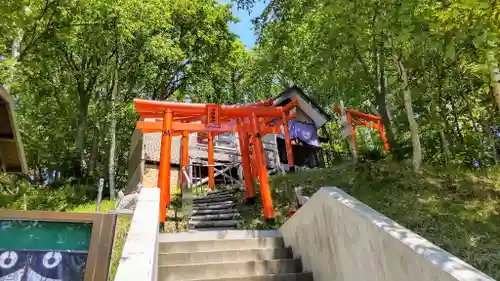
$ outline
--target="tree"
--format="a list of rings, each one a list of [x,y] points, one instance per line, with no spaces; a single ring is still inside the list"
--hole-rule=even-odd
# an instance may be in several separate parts
[[[124,185],[127,179],[126,170],[131,135],[136,119],[132,101],[134,97],[163,99],[182,98],[186,89],[196,88],[207,79],[197,79],[208,74],[211,69],[234,69],[232,77],[225,74],[221,88],[228,89],[237,85],[240,75],[227,57],[238,43],[236,36],[229,32],[228,23],[234,19],[227,5],[220,4],[216,1],[116,0],[112,1],[90,0],[66,1],[37,0],[28,2],[10,1],[0,4],[3,17],[0,21],[0,83],[8,84],[16,98],[20,123],[31,173],[43,182],[56,171],[62,179],[72,178],[87,183],[95,182],[99,177],[106,178],[112,196],[116,180],[116,186]],[[20,54],[17,58],[11,55],[12,51]],[[239,90],[234,88],[233,95]]]
[[[259,39],[256,53],[260,59],[269,63],[262,76],[272,76],[274,80],[267,85],[282,81],[286,84],[297,84],[322,103],[327,110],[343,99],[347,106],[381,115],[393,155],[398,159],[412,157],[414,168],[418,169],[422,160],[437,163],[457,163],[471,165],[479,161],[485,164],[497,161],[498,150],[497,127],[492,125],[498,118],[498,101],[498,68],[496,64],[498,40],[498,22],[494,19],[499,8],[489,1],[406,1],[386,0],[368,1],[322,0],[308,1],[293,0],[289,1],[271,1],[256,22]],[[254,1],[237,1],[242,6],[250,8]],[[413,151],[410,155],[407,151],[409,146]],[[435,146],[436,141],[442,145]]]

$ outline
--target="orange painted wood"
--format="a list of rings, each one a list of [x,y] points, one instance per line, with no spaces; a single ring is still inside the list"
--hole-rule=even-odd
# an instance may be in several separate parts
[[[249,115],[250,114],[255,114],[256,116],[269,117],[278,117],[281,115],[281,111],[277,108],[269,107],[264,107],[242,108],[227,108],[223,107],[221,111],[222,114],[226,116],[233,117],[245,117]]]
[[[221,122],[221,117],[220,113],[221,109],[221,106],[217,104],[208,104],[207,107],[207,111],[205,120],[205,124],[219,125]]]
[[[258,163],[256,162],[255,149],[255,144],[254,135],[252,132],[252,131],[251,127],[249,127],[247,132],[251,132],[249,134],[248,142],[249,140],[249,149],[251,150],[249,154],[250,158],[251,168],[252,176],[254,180],[258,179],[258,171],[257,166],[258,168]]]
[[[272,198],[269,184],[268,179],[267,168],[261,137],[258,133],[257,118],[256,114],[253,114],[250,120],[253,128],[252,132],[254,136],[254,147],[259,178],[260,184],[260,188],[262,199],[262,203],[264,210],[264,217],[267,219],[274,219],[274,212]]]
[[[189,144],[189,135],[188,131],[183,131],[182,133],[181,146],[181,175],[180,180],[181,192],[183,187],[183,186],[186,182],[186,179],[183,172],[182,172],[184,167],[188,165],[189,159],[189,150],[188,152]]]
[[[378,128],[377,128],[379,132],[381,138],[383,142],[386,152],[389,152],[390,148],[390,147],[387,140],[385,133],[384,127],[381,121],[378,121],[377,124],[378,124]]]
[[[351,113],[351,115],[356,117],[360,117],[364,119],[372,121],[381,120],[381,118],[380,116],[364,113],[356,110],[350,109],[344,109],[347,114],[347,112]],[[335,112],[340,113],[340,107],[336,106],[334,107]]]
[[[240,118],[238,121],[239,127],[240,129],[238,133],[238,136],[240,148],[241,158],[243,169],[243,173],[245,184],[245,198],[254,198],[255,194],[255,190],[254,183],[251,170],[251,165],[249,151],[248,136],[244,128],[242,119]]]
[[[190,123],[186,123],[176,122],[173,123],[173,130],[176,131],[202,132],[221,132],[219,133],[226,132],[234,132],[236,129],[236,124],[233,120],[233,122],[227,122],[219,125],[213,124]]]
[[[352,122],[354,125],[358,125],[367,127],[375,129],[379,130],[378,129],[378,125],[376,124],[365,122],[364,121],[352,120]]]
[[[162,133],[161,141],[160,160],[159,174],[158,181],[158,185],[160,189],[160,222],[165,222],[166,218],[166,209],[170,202],[170,170],[171,162],[172,126],[172,118],[173,116],[172,111],[168,110],[164,115]]]
[[[208,174],[209,181],[208,179],[208,185],[209,189],[213,189],[215,187],[214,170],[214,146],[213,135],[210,131],[210,133],[208,133]]]
[[[175,113],[181,113],[202,114],[206,111],[206,104],[186,103],[178,103],[174,102],[158,101],[139,99],[134,99],[134,104],[137,112],[163,112],[167,110],[175,111]]]
[[[296,107],[297,103],[297,101],[298,100],[294,99],[292,101],[283,107],[282,106],[281,111],[286,113],[287,112]]]
[[[153,132],[161,132],[162,130],[163,122],[158,121],[154,122],[151,122],[140,121],[136,122],[136,127],[137,129],[141,129],[144,133],[144,131]]]
[[[136,111],[140,113],[143,112],[148,112],[152,113],[157,112],[163,112],[169,109],[176,113],[180,113],[181,115],[186,113],[197,114],[202,114],[206,113],[207,104],[191,103],[168,102],[166,101],[157,101],[141,99],[134,99],[134,103]],[[252,104],[232,105],[233,106],[223,105],[220,107],[223,109],[227,109],[243,111],[248,110],[263,109],[278,110],[274,107],[271,107],[272,101],[267,100],[262,102]]]
[[[274,213],[267,173],[267,167],[261,137],[270,133],[280,133],[280,125],[294,117],[294,114],[290,114],[273,126],[269,125],[275,119],[283,118],[283,113],[287,113],[296,106],[297,100],[293,101],[284,107],[272,106],[273,100],[268,100],[252,104],[236,105],[213,105],[190,103],[182,103],[134,99],[135,108],[142,118],[149,118],[162,119],[155,122],[138,122],[136,127],[145,133],[156,132],[162,132],[162,140],[160,158],[159,188],[161,188],[160,219],[163,223],[166,218],[166,207],[170,202],[170,174],[172,135],[182,135],[181,168],[188,164],[188,155],[185,135],[191,132],[208,132],[209,187],[213,189],[215,185],[214,172],[214,136],[224,132],[240,132],[240,145],[246,184],[248,191],[247,196],[255,195],[254,179],[258,178],[260,182],[261,193],[263,197],[264,214],[266,218],[274,218]],[[244,122],[243,118],[249,118],[250,124]],[[185,180],[182,174],[181,181]]]
[[[287,121],[283,123],[283,128],[285,141],[287,156],[288,164],[291,169],[294,165],[294,160],[292,146],[291,142],[289,129],[288,122],[289,119],[288,119],[286,114],[284,112],[282,115],[282,120],[286,120]]]

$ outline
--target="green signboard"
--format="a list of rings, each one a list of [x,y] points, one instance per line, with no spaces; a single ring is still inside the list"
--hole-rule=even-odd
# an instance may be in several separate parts
[[[92,228],[92,224],[86,223],[29,221],[9,220],[2,220],[0,224],[0,280],[27,280],[22,276],[29,276],[28,280],[83,280],[84,271],[88,253]]]
[[[101,268],[109,269],[109,263],[116,216],[99,214],[58,213],[52,212],[8,212],[13,216],[6,216],[1,211],[0,216],[0,281],[78,281],[95,280],[95,273],[100,271],[103,276],[108,274]],[[113,226],[107,226],[108,233],[103,233],[103,225],[106,221]],[[107,264],[99,264],[98,260],[105,260]]]

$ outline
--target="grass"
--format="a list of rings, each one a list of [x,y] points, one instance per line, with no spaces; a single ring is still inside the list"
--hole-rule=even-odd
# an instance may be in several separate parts
[[[114,243],[111,260],[110,271],[110,276],[109,280],[113,280],[116,273],[127,235],[131,222],[132,216],[124,215],[118,215],[115,231]],[[187,230],[187,220],[181,215],[180,211],[176,206],[175,201],[176,195],[173,195],[172,199],[172,203],[167,213],[167,218],[165,226],[165,232],[179,232]],[[96,203],[88,203],[81,205],[67,211],[72,212],[96,212]],[[107,213],[115,208],[115,202],[106,200],[102,202],[100,210],[101,213]]]
[[[113,280],[120,260],[121,255],[127,236],[128,230],[130,226],[132,216],[119,215],[117,219],[117,225],[116,223],[114,242],[111,260],[110,271],[110,276],[109,280]],[[96,212],[96,203],[89,203],[88,204],[80,205],[68,211],[70,212]],[[106,213],[114,209],[115,203],[114,201],[106,201],[106,200],[102,202],[100,210],[101,213]]]
[[[380,162],[382,163],[367,162],[331,168],[307,171],[281,176],[272,177],[270,181],[276,213],[276,225],[270,228],[277,228],[285,222],[288,210],[295,208],[294,195],[294,187],[300,186],[304,187],[304,194],[310,196],[322,186],[337,186],[366,204],[467,262],[494,278],[500,281],[500,244],[497,239],[500,235],[500,183],[498,174],[491,171],[478,171],[474,172],[461,170],[424,168],[421,172],[415,172],[400,163]],[[269,228],[262,220],[262,210],[259,200],[257,205],[242,212],[245,222],[244,228],[250,229]]]

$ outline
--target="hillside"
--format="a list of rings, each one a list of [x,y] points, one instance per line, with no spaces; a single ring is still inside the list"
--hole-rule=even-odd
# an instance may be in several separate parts
[[[327,169],[320,169],[273,177],[271,183],[277,218],[277,227],[285,222],[288,210],[295,208],[293,187],[300,186],[304,187],[304,194],[310,196],[322,186],[334,186],[339,187],[368,205],[462,259],[496,279],[500,279],[500,260],[499,243],[497,239],[500,235],[500,188],[497,173],[484,171],[468,172],[450,169],[446,172],[437,172],[431,168],[427,168],[417,173],[407,167],[397,164],[367,162],[354,165],[345,165]],[[256,205],[255,209],[246,213],[246,227],[266,228],[261,219],[251,219],[255,213],[260,213],[261,207]]]

